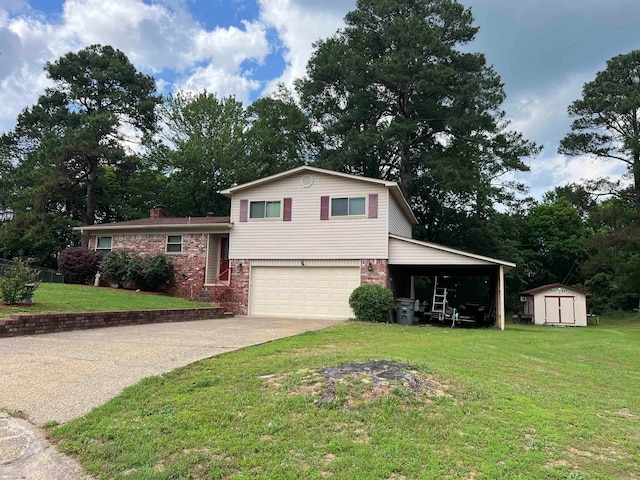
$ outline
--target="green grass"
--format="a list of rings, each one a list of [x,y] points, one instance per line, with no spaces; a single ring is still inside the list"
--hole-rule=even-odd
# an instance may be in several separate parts
[[[209,304],[193,302],[175,297],[106,288],[64,284],[41,283],[35,292],[33,299],[34,305],[30,306],[10,306],[0,305],[0,318],[7,318],[12,314],[19,313],[72,312],[123,310],[179,308],[192,308],[200,306],[210,306]]]
[[[640,477],[640,320],[626,319],[586,328],[559,328],[511,325],[505,330],[400,327],[395,325],[349,323],[208,359],[160,376],[148,378],[82,418],[51,430],[52,437],[62,451],[74,456],[98,478],[133,479],[244,478],[269,479],[628,479]],[[356,378],[337,383],[334,398],[322,401],[328,384],[314,371],[348,362],[365,362],[374,358],[409,362],[445,394],[437,397],[432,391],[416,392],[398,383],[376,393],[371,384]]]

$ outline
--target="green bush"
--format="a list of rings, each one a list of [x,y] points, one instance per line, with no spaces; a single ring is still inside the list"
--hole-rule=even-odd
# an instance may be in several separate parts
[[[121,288],[128,282],[129,270],[132,255],[127,250],[116,250],[108,254],[104,259],[100,268],[101,274],[114,284]]]
[[[144,291],[162,291],[174,278],[174,271],[172,259],[165,254],[149,255],[143,258],[136,254],[122,250],[118,250],[110,253],[105,259],[102,264],[101,269],[102,274],[112,282],[123,288],[127,284]]]
[[[29,299],[37,287],[36,278],[37,280],[37,273],[28,267],[27,261],[19,259],[15,259],[10,267],[5,271],[4,275],[0,280],[0,300],[6,304],[15,304],[22,303]]]
[[[137,256],[132,256],[128,271],[129,273],[128,278],[138,289],[146,291],[162,291],[174,278],[174,269],[172,260],[169,256],[161,254],[149,255],[142,259]]]
[[[394,305],[394,298],[392,292],[388,289],[379,285],[371,284],[358,286],[351,294],[349,299],[349,303],[357,319],[362,321],[377,322],[388,322],[390,317],[390,313]]]
[[[80,284],[86,284],[92,281],[98,271],[101,259],[101,255],[97,252],[83,247],[69,247],[61,252],[58,259],[58,268],[64,279],[65,283]]]

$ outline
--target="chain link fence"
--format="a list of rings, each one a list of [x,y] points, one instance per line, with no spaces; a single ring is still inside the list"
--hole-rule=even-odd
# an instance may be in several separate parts
[[[29,267],[37,272],[37,281],[45,283],[64,283],[63,275],[55,270],[37,266],[32,265]],[[4,276],[5,271],[12,265],[12,262],[5,260],[0,260],[0,276]]]

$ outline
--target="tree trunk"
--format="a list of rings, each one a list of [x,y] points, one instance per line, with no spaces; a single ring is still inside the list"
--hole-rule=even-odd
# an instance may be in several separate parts
[[[636,215],[638,220],[640,221],[640,153],[635,153],[635,151],[633,155],[634,159],[633,165],[634,189],[634,203],[636,210]]]
[[[412,180],[411,157],[411,152],[409,144],[409,139],[405,138],[401,145],[400,162],[400,188],[407,202],[410,202],[410,200],[413,188]]]

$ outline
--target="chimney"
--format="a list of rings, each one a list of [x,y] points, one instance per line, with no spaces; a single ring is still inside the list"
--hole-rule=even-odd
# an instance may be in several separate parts
[[[171,216],[170,215],[167,209],[162,205],[155,205],[150,211],[150,218],[168,218]]]

